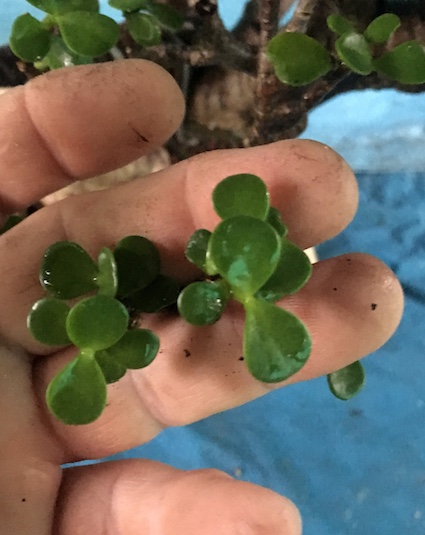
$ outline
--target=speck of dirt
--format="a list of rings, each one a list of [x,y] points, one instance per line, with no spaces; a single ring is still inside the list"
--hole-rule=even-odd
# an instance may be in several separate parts
[[[347,263],[348,262],[351,262],[352,259],[350,258],[346,258]]]
[[[239,360],[240,361],[244,361],[244,357],[243,356],[239,357],[238,361]]]
[[[334,286],[333,291],[337,291],[337,288],[335,287]]]
[[[22,498],[21,501],[22,502],[26,502],[26,498]]]
[[[349,415],[354,418],[357,418],[363,416],[363,411],[359,409],[352,409],[349,411]]]
[[[376,310],[376,309],[378,305],[376,303],[372,303],[371,305],[371,309],[372,311]]]
[[[191,355],[190,351],[188,349],[184,349],[184,353],[186,358],[190,357]]]

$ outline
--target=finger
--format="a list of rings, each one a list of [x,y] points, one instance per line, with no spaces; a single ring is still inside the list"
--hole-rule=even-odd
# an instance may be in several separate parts
[[[144,320],[143,325],[157,333],[161,341],[160,353],[150,366],[140,371],[127,372],[123,379],[109,387],[107,407],[101,417],[91,425],[75,427],[66,426],[47,415],[53,428],[67,449],[67,460],[106,456],[150,440],[164,427],[184,425],[216,413],[242,404],[267,393],[272,386],[255,380],[249,373],[241,357],[244,314],[239,306],[229,308],[220,320],[212,326],[199,328],[188,325],[183,320],[167,315],[161,315]],[[378,260],[367,255],[353,254],[318,263],[314,267],[313,275],[307,286],[300,293],[282,301],[281,305],[297,314],[306,324],[312,335],[312,353],[306,366],[292,378],[290,382],[310,379],[344,367],[380,347],[391,335],[400,321],[403,301],[402,291],[394,274]],[[69,351],[36,364],[37,389],[41,406],[45,406],[43,399],[48,382],[71,358]]]
[[[113,246],[125,235],[142,234],[156,243],[160,251],[164,273],[174,276],[181,281],[186,281],[196,273],[184,256],[185,244],[195,228],[213,228],[218,221],[211,204],[211,193],[215,185],[227,175],[240,172],[256,173],[266,181],[271,192],[272,204],[281,210],[284,220],[290,229],[290,237],[302,247],[307,247],[329,238],[339,232],[352,218],[357,205],[357,191],[355,179],[350,169],[336,153],[321,144],[305,141],[289,141],[252,149],[214,152],[177,165],[149,177],[116,187],[111,190],[73,197],[41,210],[0,238],[0,290],[0,302],[9,303],[9,307],[0,309],[0,332],[32,351],[40,351],[27,330],[25,320],[30,307],[42,295],[37,275],[43,253],[48,246],[57,241],[68,239],[78,242],[95,257],[102,246]]]
[[[248,483],[234,480],[225,474],[214,470],[204,470],[185,472],[151,461],[132,460],[100,464],[66,471],[56,518],[55,532],[59,535],[81,535],[89,533],[96,535],[103,533],[134,535],[142,533],[148,535],[233,535],[242,533],[276,535],[301,535],[301,523],[298,511],[290,501],[267,489]]]
[[[14,212],[24,208],[46,195],[68,184],[72,180],[86,178],[115,169],[132,161],[164,143],[176,130],[183,116],[184,104],[182,95],[176,83],[170,75],[156,64],[142,60],[128,60],[57,70],[38,77],[23,86],[9,90],[0,97],[0,121],[2,125],[0,136],[0,213]]]

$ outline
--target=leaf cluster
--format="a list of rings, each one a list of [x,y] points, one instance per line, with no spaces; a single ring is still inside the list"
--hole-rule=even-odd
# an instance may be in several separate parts
[[[15,55],[24,61],[32,63],[40,70],[54,69],[66,66],[92,63],[94,58],[102,56],[115,46],[120,36],[120,26],[111,18],[99,12],[99,0],[26,0],[32,5],[46,13],[45,18],[40,21],[28,13],[20,16],[14,21],[10,38],[10,46]],[[183,19],[179,13],[168,5],[164,5],[152,0],[108,0],[111,6],[121,11],[126,21],[130,35],[140,46],[151,46],[161,43],[162,30],[176,31],[182,27]]]
[[[335,42],[335,53],[339,60],[350,70],[361,75],[367,75],[375,71],[397,82],[404,84],[419,84],[425,82],[425,46],[414,40],[407,41],[396,46],[390,50],[382,52],[391,37],[400,25],[400,18],[393,14],[387,13],[378,17],[371,22],[362,34],[348,19],[340,15],[332,15],[327,18],[328,27],[338,36]],[[308,84],[328,73],[333,67],[333,61],[330,53],[320,42],[307,35],[296,32],[286,32],[276,35],[268,44],[267,53],[269,60],[274,65],[276,75],[282,82],[295,86],[299,86]]]
[[[83,248],[74,242],[65,241],[55,243],[45,251],[39,274],[40,282],[48,295],[33,305],[27,319],[28,327],[35,338],[41,343],[53,346],[75,345],[79,351],[76,357],[59,372],[48,386],[46,400],[50,411],[62,422],[73,425],[91,423],[100,415],[106,405],[106,385],[120,379],[128,369],[140,369],[150,364],[158,353],[159,341],[156,335],[147,329],[132,328],[128,310],[125,304],[143,301],[140,296],[145,295],[147,306],[140,306],[139,310],[157,311],[176,301],[179,289],[177,282],[160,275],[159,253],[150,241],[140,236],[128,236],[119,242],[113,251],[102,247],[96,263]]]

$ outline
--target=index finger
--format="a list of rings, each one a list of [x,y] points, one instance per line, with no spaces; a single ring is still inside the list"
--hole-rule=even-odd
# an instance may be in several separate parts
[[[127,60],[58,70],[35,78],[26,85],[9,90],[0,97],[0,207],[0,213],[14,213],[37,201],[44,196],[67,185],[73,180],[86,178],[119,168],[162,145],[178,128],[184,113],[184,100],[176,82],[167,72],[154,63],[143,60]]]

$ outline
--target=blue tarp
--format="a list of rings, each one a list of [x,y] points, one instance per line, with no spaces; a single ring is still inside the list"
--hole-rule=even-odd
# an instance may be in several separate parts
[[[367,374],[367,386],[359,396],[344,404],[329,395],[324,378],[289,387],[241,407],[184,428],[166,430],[152,442],[114,457],[145,457],[165,462],[184,469],[216,467],[236,477],[269,487],[291,498],[302,511],[305,535],[377,535],[425,535],[425,340],[423,329],[425,313],[425,127],[425,95],[410,95],[388,91],[344,94],[328,102],[311,114],[309,126],[303,136],[326,142],[343,154],[356,171],[360,186],[360,207],[354,222],[338,237],[322,245],[318,251],[322,259],[350,251],[362,251],[376,255],[388,264],[399,276],[406,292],[406,306],[404,318],[396,335],[381,349],[364,361]],[[0,0],[2,41],[13,16],[29,9],[22,0]],[[231,23],[241,8],[241,0],[225,0],[226,16]]]

